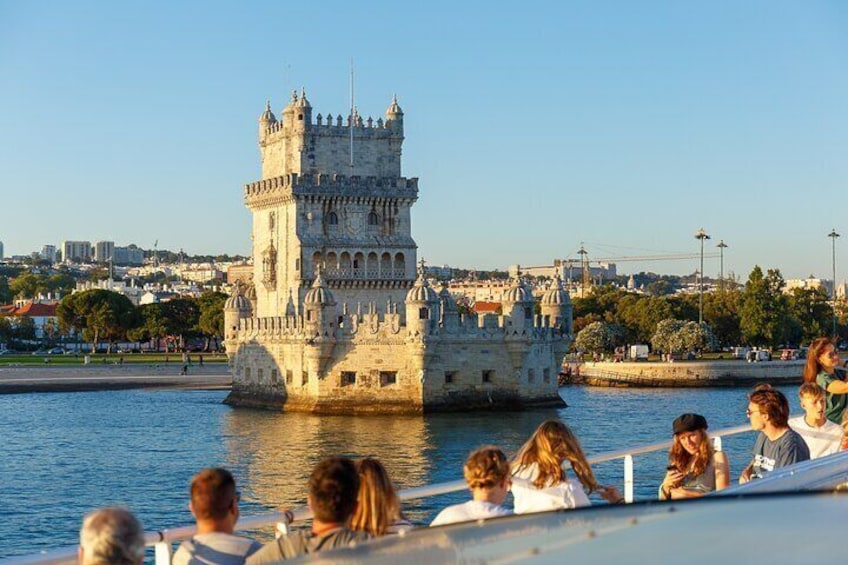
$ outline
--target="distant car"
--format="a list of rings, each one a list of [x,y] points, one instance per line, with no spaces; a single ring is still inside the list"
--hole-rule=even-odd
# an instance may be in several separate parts
[[[60,347],[54,347],[48,350],[45,352],[49,355],[62,355],[66,352],[64,348]]]
[[[34,356],[43,355],[47,354],[47,351],[42,349],[38,349],[40,350],[36,350],[31,353]]]

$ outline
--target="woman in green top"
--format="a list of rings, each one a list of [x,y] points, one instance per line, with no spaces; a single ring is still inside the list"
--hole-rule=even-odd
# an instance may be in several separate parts
[[[842,376],[836,375],[836,368],[840,363],[840,357],[832,341],[828,338],[821,337],[811,342],[803,375],[804,382],[815,382],[826,391],[826,419],[841,425],[843,412],[848,408],[848,384],[844,381]]]

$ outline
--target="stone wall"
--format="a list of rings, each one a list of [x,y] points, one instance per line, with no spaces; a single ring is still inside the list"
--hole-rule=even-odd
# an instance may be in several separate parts
[[[579,377],[572,373],[572,383],[599,386],[626,387],[700,387],[723,386],[753,386],[759,383],[784,384],[798,384],[802,382],[803,361],[777,361],[750,363],[743,361],[722,361],[706,362],[682,361],[671,363],[637,362],[625,363],[588,363],[580,365]]]

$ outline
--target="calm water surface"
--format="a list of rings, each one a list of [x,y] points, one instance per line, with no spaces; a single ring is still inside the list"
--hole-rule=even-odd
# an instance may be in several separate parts
[[[242,493],[242,514],[248,515],[305,504],[305,483],[313,464],[330,455],[375,456],[383,460],[400,489],[461,478],[462,464],[469,450],[482,444],[498,444],[511,456],[542,419],[560,418],[572,427],[589,455],[668,439],[672,420],[682,412],[704,413],[713,429],[745,424],[746,389],[616,389],[569,387],[560,389],[568,408],[493,414],[442,414],[425,417],[323,417],[231,408],[222,404],[225,391],[124,391],[6,395],[0,397],[0,478],[4,488],[4,503],[0,505],[0,558],[75,544],[82,514],[94,508],[114,504],[126,505],[140,517],[148,530],[192,523],[187,504],[189,479],[200,467],[223,466],[233,470]],[[636,499],[654,497],[665,468],[665,453],[636,457]],[[412,521],[424,523],[442,506],[467,499],[465,492],[411,503],[405,507]],[[724,440],[734,478],[747,463],[754,435],[749,432]],[[622,487],[621,461],[595,466],[600,481]],[[794,388],[784,389],[795,413],[798,409]]]

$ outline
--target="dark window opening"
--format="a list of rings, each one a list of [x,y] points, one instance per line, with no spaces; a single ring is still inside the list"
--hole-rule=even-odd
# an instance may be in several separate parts
[[[380,386],[386,386],[396,384],[397,380],[397,371],[380,371],[379,375],[380,377]]]
[[[492,383],[494,378],[494,371],[492,370],[486,370],[482,371],[482,382],[485,383]]]
[[[425,307],[423,307],[419,309],[419,319],[425,320],[429,318],[429,309]]]
[[[344,371],[341,374],[341,386],[347,386],[354,385],[356,381],[356,372]]]
[[[451,384],[455,382],[457,372],[455,371],[445,371],[444,375],[445,379],[445,384]]]

